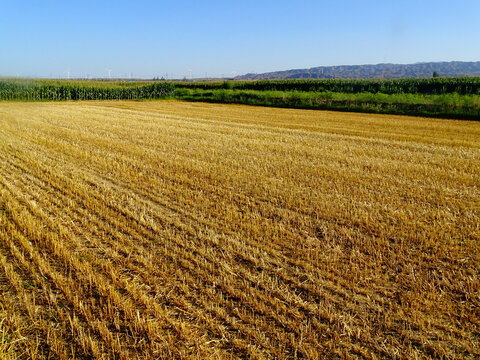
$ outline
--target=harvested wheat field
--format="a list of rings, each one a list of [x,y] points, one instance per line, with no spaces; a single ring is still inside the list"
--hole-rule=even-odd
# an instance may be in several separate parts
[[[347,358],[385,359],[480,358],[480,122],[165,101],[96,101],[59,103],[0,103],[0,356],[42,359],[157,359],[183,358],[188,359],[326,359]]]

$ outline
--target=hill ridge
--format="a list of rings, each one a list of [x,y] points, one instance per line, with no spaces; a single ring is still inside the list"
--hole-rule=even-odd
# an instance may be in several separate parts
[[[443,77],[474,76],[480,76],[480,61],[472,62],[454,61],[448,62],[423,62],[411,64],[403,64],[383,63],[375,64],[323,66],[301,69],[294,69],[262,73],[258,74],[250,73],[236,77],[237,80],[253,80],[276,79],[330,79],[334,78],[343,79],[349,79],[356,78],[360,79],[373,78],[425,78],[432,77],[434,72]]]

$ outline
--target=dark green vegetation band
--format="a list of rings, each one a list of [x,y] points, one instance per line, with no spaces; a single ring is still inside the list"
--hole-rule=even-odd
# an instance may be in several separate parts
[[[0,81],[0,100],[17,100],[30,101],[53,100],[109,100],[148,99],[156,99],[165,98],[171,96],[175,88],[174,84],[165,82],[135,83],[110,82],[66,81],[29,81],[16,80],[12,81]]]
[[[385,79],[355,79],[349,80],[333,79],[282,80],[237,81],[195,82],[179,82],[175,84],[177,88],[201,89],[206,90],[226,89],[270,91],[296,91],[319,92],[360,93],[366,92],[371,93],[398,94],[408,93],[411,94],[442,94],[457,93],[461,95],[470,95],[475,94],[480,95],[480,77],[461,77],[457,78],[398,79],[383,80]]]
[[[455,94],[433,95],[411,94],[382,94],[362,93],[356,94],[324,92],[273,91],[235,90],[212,90],[178,89],[174,92],[176,98],[189,101],[198,101],[218,103],[229,103],[290,108],[345,111],[406,115],[474,120],[480,120],[480,95],[461,95]]]

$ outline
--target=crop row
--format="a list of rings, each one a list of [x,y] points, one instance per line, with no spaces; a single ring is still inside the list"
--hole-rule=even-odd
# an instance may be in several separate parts
[[[164,98],[172,94],[175,86],[171,83],[159,83],[141,84],[133,86],[122,86],[118,85],[108,86],[101,86],[97,83],[93,83],[89,86],[84,83],[75,84],[74,82],[58,83],[44,83],[40,82],[26,83],[6,81],[0,81],[0,100],[26,100],[30,101],[49,100],[117,100],[140,99],[153,99]]]
[[[219,89],[256,90],[263,91],[267,90],[284,91],[292,91],[323,92],[327,91],[339,93],[370,93],[401,94],[405,93],[412,94],[444,94],[457,93],[463,95],[476,94],[480,94],[480,77],[458,77],[456,78],[403,79],[391,79],[387,80],[381,79],[325,79],[279,80],[241,81],[205,82],[181,82],[174,84],[178,88],[184,88],[210,90]]]

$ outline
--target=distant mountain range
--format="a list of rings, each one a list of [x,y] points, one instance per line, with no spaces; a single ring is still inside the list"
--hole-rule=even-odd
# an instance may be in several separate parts
[[[434,72],[439,76],[443,77],[466,76],[480,76],[480,61],[474,62],[467,62],[453,61],[451,62],[432,62],[409,64],[395,64],[385,63],[373,65],[352,65],[330,66],[323,66],[306,69],[296,69],[256,74],[251,73],[235,77],[236,80],[288,79],[329,79],[336,78],[340,79],[391,78],[425,78],[432,77]]]

